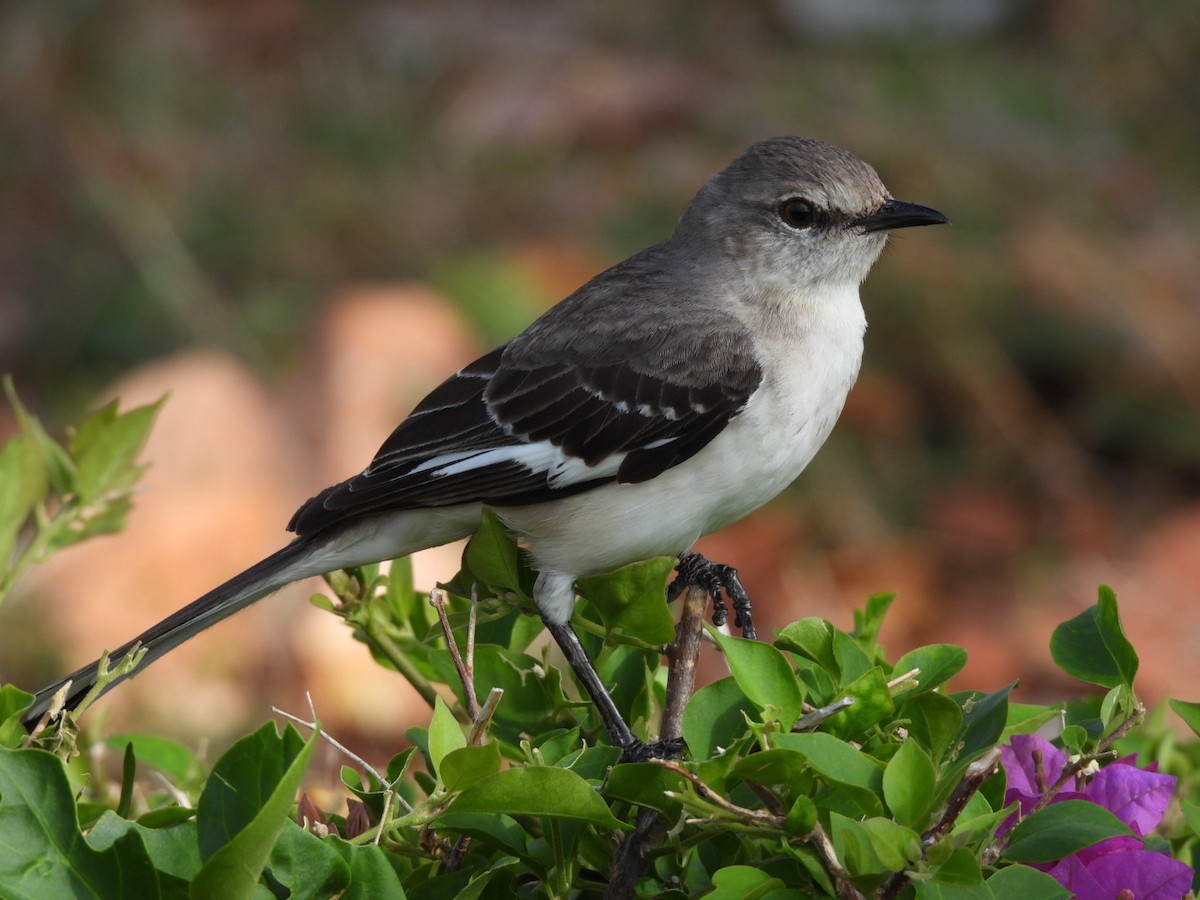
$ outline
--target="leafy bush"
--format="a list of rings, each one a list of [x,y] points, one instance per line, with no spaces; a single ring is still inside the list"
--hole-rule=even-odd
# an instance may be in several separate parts
[[[871,597],[849,631],[813,617],[790,624],[770,643],[737,639],[701,623],[707,597],[689,590],[677,626],[663,598],[673,559],[653,559],[581,584],[575,624],[615,701],[644,738],[683,738],[688,748],[679,761],[622,762],[601,724],[544,643],[530,595],[533,577],[509,535],[490,517],[465,551],[462,571],[430,599],[413,590],[408,566],[365,567],[329,576],[332,595],[313,599],[346,622],[381,664],[403,673],[431,704],[430,725],[407,733],[411,743],[378,772],[343,747],[346,810],[321,809],[304,791],[307,764],[322,733],[318,722],[265,726],[237,742],[208,771],[187,748],[151,735],[96,736],[79,730],[72,715],[44,721],[28,736],[19,722],[32,697],[10,685],[0,692],[0,897],[440,897],[523,896],[786,897],[1050,898],[1078,896],[1178,897],[1191,890],[1200,816],[1196,780],[1200,743],[1180,741],[1159,710],[1147,719],[1133,689],[1139,659],[1123,634],[1115,596],[1101,588],[1098,603],[1055,630],[1050,652],[1064,672],[1107,690],[1104,695],[1053,707],[1013,703],[1010,690],[948,692],[946,685],[967,660],[961,647],[932,644],[891,659],[876,639],[892,596]],[[62,448],[22,411],[22,433],[0,451],[0,479],[21,488],[0,505],[2,547],[15,569],[71,541],[45,536],[56,520],[72,538],[121,526],[153,407],[120,414],[110,408],[91,418]],[[691,678],[702,629],[731,674],[694,692]],[[124,753],[123,777],[114,785],[86,750],[101,742]],[[1200,724],[1200,706],[1172,702],[1189,726]]]

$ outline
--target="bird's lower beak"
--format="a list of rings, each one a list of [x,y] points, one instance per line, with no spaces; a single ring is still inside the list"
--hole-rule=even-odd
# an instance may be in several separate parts
[[[852,224],[862,228],[867,233],[891,230],[899,228],[949,223],[948,218],[937,210],[909,202],[889,199],[874,212],[856,219]]]

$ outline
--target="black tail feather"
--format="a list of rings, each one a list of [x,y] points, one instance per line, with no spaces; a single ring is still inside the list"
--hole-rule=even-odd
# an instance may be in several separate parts
[[[140,664],[128,677],[138,674],[154,661],[190,638],[292,581],[314,573],[305,569],[303,564],[313,552],[314,541],[302,537],[262,560],[166,618],[108,654],[111,665],[115,665],[137,644],[147,650]],[[21,717],[26,729],[32,729],[48,709],[55,694],[70,680],[71,684],[65,702],[65,709],[73,710],[97,682],[98,659],[36,693],[34,705]],[[104,693],[125,679],[121,677],[105,686]]]

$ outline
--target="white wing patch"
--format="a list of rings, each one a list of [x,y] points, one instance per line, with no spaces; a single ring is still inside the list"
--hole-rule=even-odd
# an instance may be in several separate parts
[[[414,468],[409,474],[429,471],[434,478],[458,475],[497,464],[517,463],[534,473],[545,473],[548,485],[555,488],[564,487],[577,483],[615,475],[626,455],[622,453],[608,457],[595,466],[589,466],[581,459],[566,455],[561,449],[546,441],[508,446],[479,451],[462,451],[444,454],[429,460]]]
[[[566,454],[558,447],[546,441],[525,444],[480,450],[458,451],[441,454],[423,462],[408,472],[408,476],[428,472],[431,478],[441,478],[461,475],[499,464],[516,463],[535,473],[544,473],[548,485],[553,488],[563,488],[582,482],[615,476],[628,453],[613,454],[594,466],[589,466],[581,459]],[[654,441],[646,445],[644,449],[655,449],[671,442],[673,437]]]

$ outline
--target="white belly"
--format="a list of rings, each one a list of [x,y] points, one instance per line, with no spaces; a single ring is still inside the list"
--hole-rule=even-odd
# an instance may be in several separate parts
[[[807,342],[803,348],[790,347],[796,364],[770,368],[772,381],[763,384],[738,416],[708,445],[690,459],[647,482],[638,484],[612,484],[548,504],[496,510],[507,524],[526,538],[539,571],[576,575],[601,572],[656,555],[674,555],[686,550],[700,537],[736,521],[773,498],[801,473],[830,433],[858,372],[862,348],[861,329],[849,347],[845,342]]]

